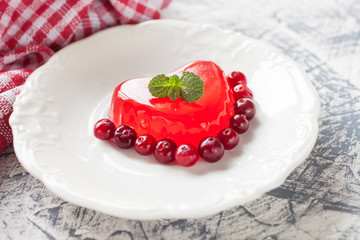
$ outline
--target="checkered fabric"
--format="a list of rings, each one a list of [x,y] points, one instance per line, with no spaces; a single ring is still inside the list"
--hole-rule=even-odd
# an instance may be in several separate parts
[[[132,24],[151,19],[157,19],[161,16],[159,11],[170,3],[170,0],[83,0],[79,1],[73,0],[0,0],[0,153],[12,142],[12,136],[11,129],[8,122],[9,117],[12,112],[12,106],[16,97],[20,92],[23,84],[32,71],[44,63],[58,50],[72,42],[85,37],[95,32],[108,27],[120,24]]]

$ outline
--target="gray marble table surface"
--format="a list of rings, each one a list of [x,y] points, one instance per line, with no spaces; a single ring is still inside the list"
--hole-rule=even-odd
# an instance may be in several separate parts
[[[74,205],[58,197],[46,189],[43,184],[23,169],[10,146],[0,156],[0,239],[205,239],[360,239],[360,46],[360,0],[305,0],[301,1],[279,0],[200,0],[196,1],[184,0],[173,0],[169,7],[163,11],[163,18],[179,19],[197,23],[209,23],[233,30],[268,43],[278,48],[286,55],[303,66],[320,96],[321,110],[319,121],[319,135],[314,149],[305,161],[298,166],[281,186],[264,194],[258,199],[211,216],[197,219],[166,219],[146,221],[122,219]]]

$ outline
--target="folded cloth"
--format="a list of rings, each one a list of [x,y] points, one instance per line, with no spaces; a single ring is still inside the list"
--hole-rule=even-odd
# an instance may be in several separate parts
[[[58,50],[72,42],[85,37],[95,32],[108,27],[120,24],[132,24],[151,19],[158,19],[160,15],[159,11],[168,5],[171,0],[84,0],[80,1],[66,0],[0,0],[0,153],[12,142],[12,133],[8,122],[16,96],[20,93],[23,84],[32,71],[43,64]]]

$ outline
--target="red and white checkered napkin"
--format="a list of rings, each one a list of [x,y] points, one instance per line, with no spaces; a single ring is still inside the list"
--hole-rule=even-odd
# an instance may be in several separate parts
[[[130,24],[152,19],[158,19],[160,16],[159,10],[165,7],[169,4],[170,0],[84,0],[80,1],[68,0],[0,0],[0,154],[12,141],[12,136],[11,129],[8,122],[16,96],[20,93],[23,84],[32,71],[47,61],[53,54],[56,51],[72,42],[85,37],[99,30],[112,26],[120,24]]]

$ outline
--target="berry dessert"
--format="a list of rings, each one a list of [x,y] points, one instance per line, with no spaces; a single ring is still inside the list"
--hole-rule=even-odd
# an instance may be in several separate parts
[[[210,61],[196,61],[185,66],[178,70],[166,75],[160,74],[152,78],[139,78],[127,80],[116,87],[113,94],[108,119],[101,119],[94,125],[94,136],[102,140],[113,139],[116,146],[124,149],[134,147],[135,151],[141,155],[149,155],[153,154],[158,162],[166,164],[174,161],[180,165],[188,167],[193,165],[200,159],[212,163],[219,161],[227,150],[235,148],[239,141],[239,135],[247,131],[249,126],[249,121],[255,116],[255,105],[252,100],[253,94],[247,86],[247,80],[244,74],[238,71],[231,72],[227,77],[219,66]]]
[[[173,73],[168,76],[181,76],[183,72],[189,72],[194,73],[200,77],[204,85],[204,92],[199,100],[193,102],[183,101],[181,96],[172,101],[168,96],[161,98],[153,96],[149,90],[148,86],[151,78],[143,78],[131,79],[122,83],[115,89],[108,118],[114,122],[116,126],[123,125],[131,126],[135,130],[138,135],[149,134],[153,136],[158,141],[162,139],[169,138],[173,140],[178,146],[182,144],[190,144],[197,146],[202,139],[211,136],[216,136],[219,131],[228,127],[230,117],[234,115],[234,108],[235,100],[222,70],[213,62],[198,61],[190,64]]]

